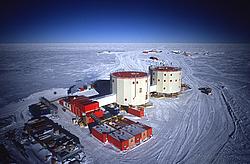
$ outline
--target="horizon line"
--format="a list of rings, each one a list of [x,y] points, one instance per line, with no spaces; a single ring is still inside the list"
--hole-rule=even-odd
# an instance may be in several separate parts
[[[6,44],[250,44],[250,42],[0,42],[1,45]]]

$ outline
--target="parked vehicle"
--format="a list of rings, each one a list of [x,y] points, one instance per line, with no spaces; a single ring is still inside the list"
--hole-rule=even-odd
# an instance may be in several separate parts
[[[151,60],[158,60],[156,61],[160,60],[156,57],[150,57]]]
[[[212,89],[208,87],[200,87],[202,88],[198,88],[201,92],[207,94],[207,95],[211,95],[212,93]]]

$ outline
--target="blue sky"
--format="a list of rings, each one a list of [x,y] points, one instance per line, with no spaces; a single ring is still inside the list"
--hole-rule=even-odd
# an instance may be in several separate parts
[[[89,1],[71,0],[73,1],[55,0],[48,1],[46,0],[32,0],[34,1],[22,0],[24,1],[1,2],[1,15],[0,17],[2,24],[0,28],[1,42],[249,42],[250,38],[249,33],[250,24],[248,22],[249,6],[242,3],[236,3],[213,1],[198,3],[194,1],[174,1],[133,0],[122,0],[118,1],[111,0],[107,1],[95,0]]]

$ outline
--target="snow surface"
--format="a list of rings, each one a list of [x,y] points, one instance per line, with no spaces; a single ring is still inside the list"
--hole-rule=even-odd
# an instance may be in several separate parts
[[[231,44],[48,44],[18,45],[0,45],[1,58],[0,63],[1,104],[9,104],[1,108],[0,119],[12,115],[16,117],[10,125],[1,129],[1,133],[20,126],[31,117],[28,111],[28,105],[37,102],[39,97],[44,96],[49,99],[55,99],[61,96],[65,96],[67,91],[66,87],[71,86],[75,81],[80,80],[88,82],[98,79],[109,79],[109,75],[112,71],[123,70],[130,70],[147,71],[150,63],[147,59],[151,56],[141,53],[146,49],[159,49],[164,52],[153,55],[168,64],[181,67],[183,71],[183,82],[189,84],[192,89],[185,92],[177,98],[156,99],[151,97],[154,107],[145,110],[146,116],[141,119],[125,114],[131,118],[153,127],[153,137],[145,143],[127,152],[119,152],[109,144],[102,144],[91,136],[88,129],[72,125],[71,120],[73,113],[59,111],[60,119],[54,120],[79,137],[86,153],[88,163],[250,163],[250,114],[249,110],[250,102],[250,78],[249,74],[250,66],[250,50],[249,45]],[[200,92],[197,88],[206,86],[212,87],[212,95],[209,96]],[[171,50],[177,50],[191,52],[193,56],[189,57],[172,53]],[[97,53],[103,51],[111,51],[108,53]]]

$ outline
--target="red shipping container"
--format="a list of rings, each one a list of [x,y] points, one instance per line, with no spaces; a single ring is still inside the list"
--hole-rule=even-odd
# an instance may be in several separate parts
[[[132,107],[128,108],[128,113],[129,113],[138,117],[143,117],[144,115],[144,109],[142,108],[137,108],[139,109],[134,108],[130,108]]]
[[[93,101],[88,98],[82,96],[80,97],[74,97],[70,98],[70,102],[72,105],[72,109],[70,110],[78,116],[81,117],[82,115],[82,113],[87,113],[95,110],[99,108],[99,103],[97,101]]]
[[[72,105],[72,107],[71,111],[76,115],[80,117],[82,117],[82,114],[80,108],[75,105]]]
[[[102,110],[99,109],[93,112],[86,113],[87,116],[90,116],[91,113],[94,113],[95,116],[99,118],[103,117],[104,113]]]
[[[92,135],[94,136],[99,140],[104,143],[107,141],[107,134],[106,133],[102,133],[97,130],[94,128],[92,128]]]
[[[99,102],[95,101],[91,101],[93,102],[90,102],[86,104],[85,103],[82,107],[82,112],[87,113],[95,110],[99,108]]]

